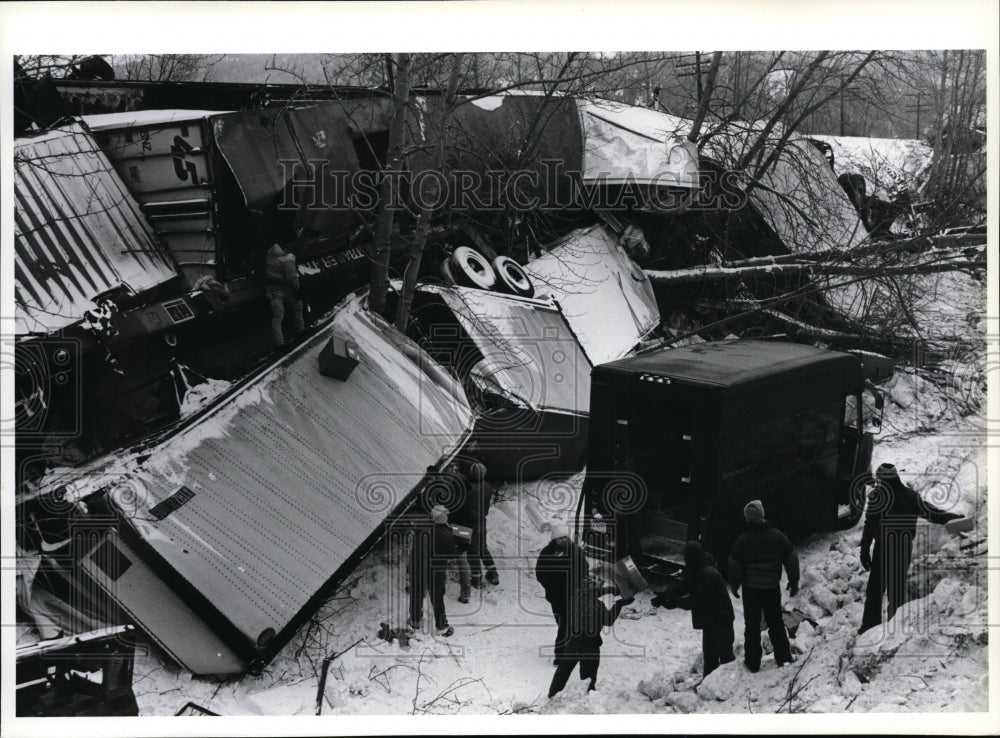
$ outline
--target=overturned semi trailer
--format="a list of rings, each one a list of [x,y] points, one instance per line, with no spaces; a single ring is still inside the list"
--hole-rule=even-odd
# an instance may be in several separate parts
[[[576,471],[584,466],[590,398],[590,375],[593,365],[627,356],[659,327],[659,314],[649,281],[606,226],[600,225],[571,232],[524,269],[536,295],[535,299],[469,287],[423,284],[414,297],[409,335],[462,382],[476,412],[475,435],[476,452],[496,479],[519,480]]]
[[[462,382],[476,412],[474,432],[475,455],[485,463],[492,478],[510,480],[532,479],[551,473],[570,473],[582,467],[586,443],[591,364],[559,307],[550,301],[525,298],[468,288],[424,285],[414,297],[410,334],[423,348]]]
[[[737,168],[756,178],[756,185],[745,197],[790,252],[806,252],[831,248],[847,248],[861,242],[868,234],[823,155],[805,138],[796,135],[784,142],[781,133],[767,133],[760,122],[734,121],[714,133],[699,152],[703,163],[713,163],[726,168]],[[597,140],[599,130],[612,146],[631,140],[632,158],[649,151],[658,153],[665,143],[684,138],[691,131],[692,121],[655,110],[603,100],[582,104],[582,114],[594,131],[590,138]],[[727,199],[701,204],[696,198],[691,207],[733,207]]]
[[[75,123],[61,126],[30,138],[16,139],[14,149],[14,206],[16,335],[49,335],[85,321],[89,311],[98,312],[98,302],[120,296],[131,301],[179,277],[172,259],[161,245],[137,203],[87,129]]]
[[[622,238],[617,236],[605,225],[595,225],[571,232],[550,246],[543,255],[526,265],[525,270],[533,281],[537,296],[552,299],[557,303],[591,363],[597,365],[621,358],[631,352],[652,335],[660,325],[660,314],[650,280],[621,244]]]
[[[329,293],[331,285],[349,285],[339,296],[359,285],[368,263],[363,252],[349,241],[359,222],[350,208],[322,199],[317,184],[302,183],[309,171],[353,173],[360,168],[349,129],[336,105],[233,112],[198,110],[152,110],[84,116],[82,120],[94,136],[180,268],[183,289],[173,296],[171,317],[181,316],[182,320],[169,321],[149,310],[118,328],[124,338],[173,327],[177,323],[232,311],[263,299],[262,269],[266,250],[275,240],[295,250],[304,291]],[[205,292],[210,301],[203,305],[193,296]],[[310,238],[296,237],[308,231]]]
[[[414,344],[363,309],[357,296],[347,299],[320,332],[289,355],[261,372],[156,446],[137,449],[107,465],[47,480],[63,504],[83,504],[88,512],[74,511],[68,524],[79,534],[73,576],[76,589],[102,592],[171,657],[195,674],[235,674],[266,663],[379,538],[385,525],[409,507],[429,465],[447,461],[468,438],[472,415],[461,387]]]

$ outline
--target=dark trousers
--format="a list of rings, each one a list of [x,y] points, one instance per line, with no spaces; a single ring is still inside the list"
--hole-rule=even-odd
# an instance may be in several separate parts
[[[410,582],[410,619],[412,623],[419,624],[422,619],[423,603],[425,595],[429,588],[432,604],[436,628],[441,629],[448,626],[445,608],[444,597],[446,585],[446,573],[444,569],[434,568],[430,573],[429,577],[422,573],[412,576]]]
[[[556,669],[549,688],[548,697],[552,697],[564,688],[574,668],[579,663],[581,680],[590,680],[588,690],[594,690],[600,662],[600,644],[582,642],[575,640],[565,648],[557,658]]]
[[[781,588],[762,590],[743,587],[743,598],[745,629],[745,662],[753,672],[759,669],[762,657],[760,634],[761,614],[764,615],[774,652],[775,661],[779,664],[791,662],[791,649],[781,611]]]
[[[567,621],[566,614],[558,611],[553,607],[553,613],[557,626],[557,632],[554,647],[554,656],[557,661],[565,651],[569,637],[566,626]]]
[[[732,620],[727,623],[702,629],[703,660],[704,662],[703,675],[707,676],[721,664],[728,663],[734,660],[733,646],[735,637]]]
[[[881,606],[883,593],[888,595],[887,616],[890,620],[897,610],[906,600],[908,571],[912,552],[912,539],[906,535],[899,535],[888,543],[876,542],[867,587],[865,604],[862,619],[862,628],[868,628],[880,624],[882,620]]]
[[[495,562],[488,548],[486,540],[486,528],[485,521],[473,528],[469,554],[469,559],[473,581],[481,580],[483,568],[488,572],[496,569]]]

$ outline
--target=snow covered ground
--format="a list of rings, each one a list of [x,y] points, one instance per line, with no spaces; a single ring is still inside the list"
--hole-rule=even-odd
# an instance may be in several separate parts
[[[185,730],[239,732],[413,732],[533,731],[584,732],[705,730],[744,731],[760,724],[771,730],[832,731],[822,715],[838,714],[835,731],[971,731],[968,714],[989,711],[989,629],[986,536],[988,530],[985,397],[986,358],[970,364],[966,356],[945,361],[937,377],[903,366],[887,384],[886,422],[876,442],[874,464],[893,462],[905,481],[933,503],[975,518],[975,530],[958,538],[921,521],[910,573],[910,600],[890,623],[857,636],[867,576],[857,560],[861,525],[847,532],[816,534],[798,545],[803,574],[799,595],[785,598],[785,610],[803,616],[792,641],[798,662],[778,669],[769,656],[755,675],[743,666],[742,601],[736,599],[736,660],[701,680],[700,633],[692,630],[688,611],[653,608],[649,592],[641,593],[605,637],[597,691],[588,694],[575,673],[565,690],[550,701],[545,695],[553,672],[551,649],[556,627],[533,572],[535,559],[549,535],[537,529],[531,507],[545,517],[574,510],[583,474],[567,480],[504,485],[488,519],[489,545],[500,567],[500,585],[474,591],[470,604],[457,603],[458,584],[453,575],[445,601],[455,635],[445,640],[423,631],[406,645],[378,638],[380,623],[401,627],[406,619],[405,571],[397,556],[377,547],[262,673],[222,681],[191,676],[153,648],[136,658],[134,687],[142,716],[171,716],[188,700],[224,716],[250,716],[236,723],[183,723]],[[970,313],[981,313],[982,292],[968,281],[950,287],[948,300],[927,301],[941,331],[983,338],[988,321],[966,319]],[[322,723],[304,719],[317,713],[317,692],[324,658],[333,656],[320,705]],[[210,384],[199,389],[205,402],[223,387]],[[303,720],[272,722],[260,716],[303,716]],[[776,718],[793,713],[814,713],[813,722],[796,722],[803,716]],[[747,722],[749,714],[771,716],[772,723]],[[176,731],[177,722],[152,722],[159,730]],[[990,730],[981,713],[971,732]],[[449,716],[445,721],[415,721],[411,716]],[[383,716],[406,716],[405,721],[380,722]],[[896,713],[888,722],[870,715]]]
[[[742,600],[736,600],[737,660],[701,680],[700,634],[691,629],[688,611],[653,608],[648,592],[640,594],[605,637],[597,691],[588,694],[575,674],[564,691],[551,700],[545,696],[553,671],[550,649],[556,628],[533,572],[534,560],[549,536],[535,528],[529,505],[546,516],[574,508],[582,474],[567,480],[503,486],[489,517],[489,544],[500,565],[501,584],[474,591],[470,604],[457,603],[458,581],[450,580],[446,603],[455,634],[447,640],[422,632],[406,645],[377,638],[380,622],[396,628],[405,622],[405,576],[398,560],[380,548],[372,552],[343,586],[261,674],[221,682],[193,677],[154,652],[136,661],[135,691],[143,715],[171,715],[188,700],[223,715],[315,715],[321,662],[333,654],[321,706],[323,716],[499,715],[677,715],[824,713],[846,714],[895,713],[911,723],[838,723],[837,730],[933,726],[938,731],[963,730],[962,714],[989,711],[989,622],[987,598],[987,472],[984,415],[967,410],[983,397],[985,365],[953,364],[949,382],[932,382],[913,370],[900,370],[887,385],[886,424],[876,443],[874,463],[892,462],[906,482],[935,504],[976,518],[976,530],[958,537],[921,521],[910,573],[910,600],[890,623],[857,636],[867,576],[857,560],[861,526],[846,532],[817,534],[798,545],[803,574],[799,595],[785,598],[785,609],[804,616],[792,640],[797,662],[779,669],[767,655],[759,673],[751,674],[742,663]],[[663,727],[667,723],[608,722],[571,723],[581,730],[621,730],[623,725]],[[949,713],[956,717],[925,724],[920,713]],[[468,722],[432,723],[440,730],[468,730]],[[522,730],[515,717],[513,724],[489,722],[492,730]],[[426,729],[426,722],[398,722],[399,730]],[[532,729],[556,729],[542,719]]]
[[[380,621],[399,627],[405,618],[400,566],[379,550],[370,555],[345,585],[261,675],[220,683],[191,677],[153,655],[137,664],[135,689],[143,715],[168,715],[189,699],[224,715],[268,714],[315,715],[319,670],[323,657],[344,651],[331,665],[322,707],[324,714],[408,715],[412,714],[617,713],[972,712],[988,710],[986,555],[937,527],[921,526],[909,583],[914,597],[886,627],[857,636],[866,577],[857,560],[860,526],[848,532],[819,534],[801,544],[802,586],[798,596],[786,599],[786,610],[796,609],[810,617],[799,626],[793,641],[799,662],[779,669],[767,658],[760,672],[752,676],[741,663],[742,637],[737,636],[737,659],[701,681],[700,642],[685,611],[653,608],[648,593],[640,594],[605,638],[597,692],[586,694],[585,684],[574,677],[565,691],[550,701],[545,694],[552,672],[550,648],[556,628],[533,572],[534,559],[548,538],[531,523],[526,504],[552,509],[564,507],[566,484],[545,483],[502,488],[503,500],[489,514],[490,545],[501,566],[501,585],[476,591],[472,603],[457,603],[458,581],[450,582],[446,606],[456,635],[444,640],[423,632],[406,647],[376,638]],[[874,462],[893,461],[907,481],[936,503],[977,517],[977,535],[986,535],[986,464],[978,436],[956,435],[945,445],[939,433],[914,432],[882,440]],[[962,433],[964,425],[953,422],[939,431]],[[741,601],[736,599],[737,624],[741,623]],[[576,493],[581,476],[570,481]]]

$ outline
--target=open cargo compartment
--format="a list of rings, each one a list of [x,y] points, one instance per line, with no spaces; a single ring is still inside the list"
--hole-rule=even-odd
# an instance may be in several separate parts
[[[461,380],[477,413],[474,434],[476,455],[484,461],[491,478],[510,480],[533,479],[552,474],[571,474],[582,467],[586,443],[591,365],[565,316],[552,301],[518,297],[470,288],[421,285],[414,299],[410,335],[432,356]]]
[[[768,519],[794,539],[816,530],[843,527],[857,523],[863,507],[863,483],[870,471],[872,435],[862,431],[857,412],[865,383],[860,360],[854,355],[789,343],[733,340],[656,351],[596,367],[593,374],[588,469],[581,500],[585,505],[585,537],[591,545],[618,560],[626,554],[655,567],[655,558],[678,562],[685,540],[700,540],[724,567],[730,546],[744,528],[742,508],[751,499],[762,499]]]
[[[267,662],[380,537],[384,526],[407,509],[424,480],[426,467],[453,456],[468,437],[472,415],[461,386],[412,343],[363,309],[359,297],[351,296],[318,334],[158,445],[144,450],[116,470],[91,471],[91,493],[76,485],[72,495],[86,498],[92,511],[108,508],[121,517],[119,526],[102,532],[78,559],[77,577],[107,593],[125,613],[174,659],[195,674],[234,674],[258,668]]]
[[[83,116],[81,120],[88,126],[180,268],[181,283],[167,303],[153,304],[122,318],[117,326],[121,341],[164,330],[181,331],[181,344],[197,343],[205,330],[227,331],[220,321],[247,322],[247,315],[265,304],[262,273],[267,249],[276,241],[295,251],[303,292],[309,302],[327,309],[363,282],[369,267],[364,247],[353,241],[359,221],[351,209],[323,199],[327,181],[320,175],[333,172],[354,173],[359,167],[350,132],[335,104],[297,108],[226,112],[206,110],[152,110]]]

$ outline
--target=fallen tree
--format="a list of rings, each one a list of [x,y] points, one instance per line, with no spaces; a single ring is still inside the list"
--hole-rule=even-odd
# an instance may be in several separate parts
[[[770,277],[792,277],[853,276],[883,277],[938,273],[953,271],[980,272],[986,269],[986,244],[982,243],[960,249],[932,249],[920,254],[921,258],[912,263],[887,265],[883,262],[866,264],[846,263],[843,257],[871,255],[873,247],[848,250],[832,250],[810,254],[794,254],[755,258],[723,265],[705,265],[668,271],[643,270],[654,284],[675,286],[685,284],[707,283],[765,276]]]

